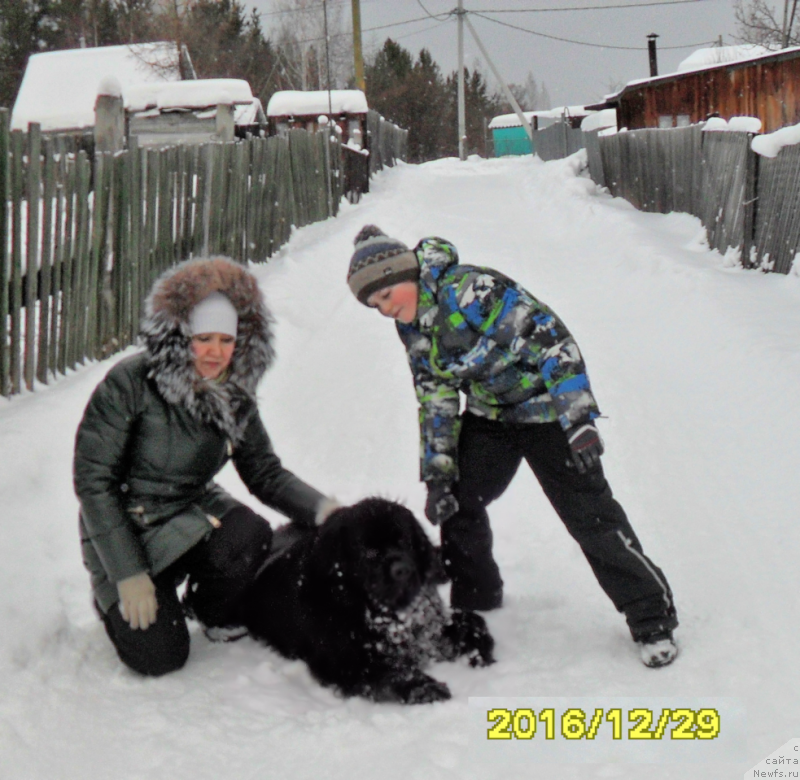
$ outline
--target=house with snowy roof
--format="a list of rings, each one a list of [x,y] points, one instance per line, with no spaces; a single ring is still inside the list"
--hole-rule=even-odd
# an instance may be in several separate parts
[[[360,90],[333,90],[305,91],[287,90],[274,93],[268,103],[266,111],[270,135],[284,135],[291,129],[304,129],[312,131],[318,129],[320,117],[326,117],[326,122],[331,121],[340,133],[342,142],[348,144],[363,145],[366,138],[368,106],[365,94]]]
[[[140,146],[150,146],[205,143],[212,141],[232,141],[236,135],[260,134],[266,129],[266,119],[260,100],[253,96],[249,83],[241,79],[198,79],[192,80],[139,85],[123,91],[125,109],[128,117],[128,134],[136,137]]]
[[[726,119],[739,116],[757,117],[765,133],[800,122],[800,46],[773,52],[755,44],[709,48],[696,51],[680,64],[676,72],[630,82],[619,92],[607,96],[603,102],[589,107],[595,109],[616,108],[618,127],[630,129],[679,127],[697,123],[716,116]]]
[[[58,132],[91,129],[95,122],[95,106],[99,86],[110,79],[115,79],[124,94],[130,88],[145,85],[156,85],[180,81],[182,77],[182,56],[176,44],[169,42],[151,43],[85,48],[47,52],[31,55],[12,111],[11,128],[25,130],[30,122],[38,122],[44,132]],[[188,52],[183,54],[184,63],[188,57]]]
[[[94,129],[98,94],[120,97],[121,122],[126,128],[126,134],[136,136],[140,146],[153,146],[233,140],[234,136],[262,132],[267,125],[261,102],[252,93],[247,81],[239,79],[197,79],[187,50],[169,42],[85,48],[50,52],[31,55],[12,114],[12,129],[26,129],[29,123],[38,122],[44,132],[73,132]]]

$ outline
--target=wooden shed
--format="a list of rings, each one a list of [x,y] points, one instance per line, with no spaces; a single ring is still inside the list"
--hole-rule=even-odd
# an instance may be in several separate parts
[[[342,142],[367,147],[367,123],[368,105],[364,93],[359,90],[324,90],[320,91],[280,91],[273,94],[267,106],[267,115],[270,135],[283,135],[291,129],[317,130],[320,116],[326,116],[339,131]]]
[[[785,126],[800,123],[800,46],[731,62],[713,63],[696,69],[630,82],[619,92],[606,98],[605,102],[587,108],[616,107],[618,126],[630,129],[679,127],[701,122],[712,116],[728,119],[735,116],[752,116],[761,119],[763,132],[771,132]]]

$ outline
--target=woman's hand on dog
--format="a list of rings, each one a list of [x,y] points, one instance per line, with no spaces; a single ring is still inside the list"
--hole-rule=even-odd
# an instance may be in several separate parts
[[[146,571],[117,582],[117,588],[120,600],[119,606],[122,616],[129,624],[132,629],[140,629],[145,630],[155,622],[158,606],[155,594],[155,586]]]

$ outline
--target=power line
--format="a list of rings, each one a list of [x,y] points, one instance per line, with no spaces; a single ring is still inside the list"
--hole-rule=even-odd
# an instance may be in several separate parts
[[[647,47],[637,47],[602,44],[576,40],[548,34],[532,30],[498,20],[477,12],[469,12],[472,14],[481,18],[499,25],[544,38],[588,47],[619,50],[638,51],[647,50]],[[713,43],[713,41],[705,41],[697,43],[689,44],[678,46],[659,46],[659,50],[666,50],[696,48],[708,44]]]
[[[449,20],[450,19],[446,19],[437,23],[421,29],[400,35],[395,36],[392,40],[400,40],[432,30],[436,29]]]
[[[436,15],[431,13],[424,5],[421,0],[417,0],[418,4],[422,9],[430,18],[435,19],[440,22],[449,19],[452,15],[452,11],[441,14]]]
[[[585,6],[542,8],[516,9],[476,9],[471,13],[535,13],[558,12],[603,10],[627,8],[641,8],[657,6],[666,6],[706,2],[710,0],[652,0],[651,2],[618,4],[597,6]]]
[[[368,32],[380,30],[404,25],[422,21],[426,21],[430,18],[426,16],[399,22],[367,28],[363,28],[361,32]],[[301,44],[304,43],[312,43],[325,40],[324,36],[294,41],[293,43]],[[329,36],[331,38],[350,37],[352,33],[348,31],[341,33],[336,33]],[[418,33],[424,30],[419,30]]]

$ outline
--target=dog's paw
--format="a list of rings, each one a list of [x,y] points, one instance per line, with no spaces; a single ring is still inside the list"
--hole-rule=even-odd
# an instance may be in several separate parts
[[[454,611],[451,617],[451,622],[446,630],[450,633],[457,655],[465,655],[471,667],[487,666],[495,662],[493,653],[494,647],[494,640],[483,617],[473,612],[465,611]]]
[[[393,675],[385,679],[382,683],[374,692],[374,698],[378,701],[393,701],[408,704],[424,704],[448,700],[452,697],[447,685],[417,670],[413,672],[400,675]]]
[[[450,691],[446,684],[424,675],[425,679],[416,682],[404,692],[404,697],[403,701],[408,704],[424,704],[448,700],[452,697]]]

